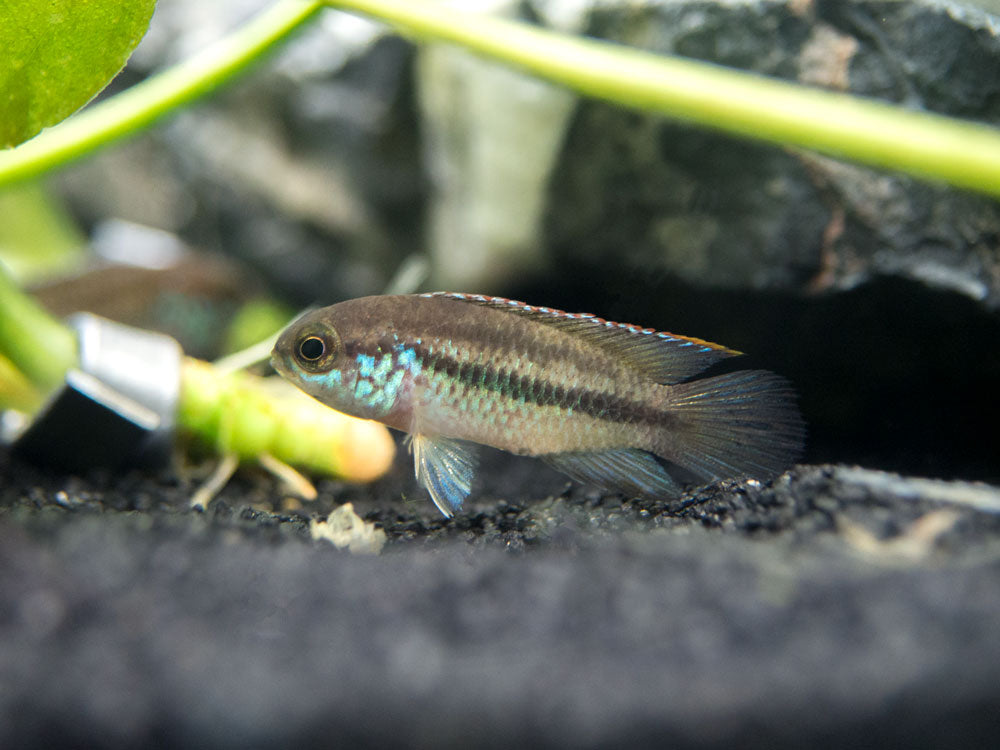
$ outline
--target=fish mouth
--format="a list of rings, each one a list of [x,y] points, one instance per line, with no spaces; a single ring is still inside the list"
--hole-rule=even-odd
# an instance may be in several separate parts
[[[295,370],[292,363],[291,354],[293,350],[294,340],[293,326],[289,326],[281,332],[272,349],[270,357],[270,362],[275,371],[286,378],[291,379]]]
[[[270,363],[273,369],[279,374],[284,377],[289,377],[290,372],[290,368],[286,355],[280,352],[277,345],[272,350],[270,357]]]

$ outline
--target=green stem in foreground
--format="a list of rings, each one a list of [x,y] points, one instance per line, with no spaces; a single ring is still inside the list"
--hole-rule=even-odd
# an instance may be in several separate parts
[[[363,12],[430,40],[451,42],[585,94],[626,106],[680,118],[739,135],[809,149],[886,168],[895,169],[1000,196],[1000,130],[977,124],[760,76],[703,62],[649,53],[615,44],[555,33],[521,23],[466,12],[434,3],[399,0],[328,0],[327,5]]]
[[[33,299],[17,286],[2,267],[0,267],[0,354],[33,385],[44,392],[61,383],[67,370],[76,363],[77,355],[76,337],[68,327],[54,318]]]
[[[103,146],[147,127],[162,117],[175,113],[183,106],[210,93],[252,65],[323,9],[323,3],[300,0],[281,0],[235,31],[194,56],[104,101],[89,107],[14,149],[0,153],[0,186],[33,177],[93,152]]]
[[[280,0],[273,7],[199,55],[77,115],[11,151],[0,153],[0,185],[40,174],[139,129],[216,88],[246,68],[327,5],[363,13],[395,25],[403,31],[435,41],[451,42],[585,94],[627,106],[687,120],[743,136],[811,149],[881,167],[895,169],[1000,196],[1000,131],[986,126],[762,77],[702,62],[648,53],[607,42],[564,35],[516,22],[465,12],[435,2],[411,0]]]

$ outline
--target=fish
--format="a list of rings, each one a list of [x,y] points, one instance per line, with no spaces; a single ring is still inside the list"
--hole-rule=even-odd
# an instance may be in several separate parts
[[[455,515],[469,494],[477,464],[476,443],[541,459],[576,481],[628,496],[670,500],[682,495],[684,475],[707,482],[743,474],[764,479],[782,471],[802,453],[806,429],[790,382],[767,370],[739,370],[709,377],[695,378],[711,365],[741,352],[707,341],[494,296],[449,292],[364,297],[309,311],[281,332],[270,359],[276,371],[312,397],[335,409],[359,418],[375,420],[409,435],[416,479],[446,518]]]

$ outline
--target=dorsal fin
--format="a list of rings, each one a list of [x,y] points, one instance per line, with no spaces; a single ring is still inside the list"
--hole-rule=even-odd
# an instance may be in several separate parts
[[[612,354],[644,376],[658,383],[675,383],[695,375],[721,359],[742,353],[723,346],[702,340],[603,319],[587,313],[569,313],[552,308],[532,305],[510,299],[474,294],[443,292],[421,294],[424,297],[446,298],[510,312],[580,337]]]

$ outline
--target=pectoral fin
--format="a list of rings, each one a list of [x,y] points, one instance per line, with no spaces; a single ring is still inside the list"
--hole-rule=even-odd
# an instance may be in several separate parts
[[[470,491],[472,478],[476,467],[476,459],[468,445],[454,439],[416,434],[412,437],[415,474],[418,481],[429,493],[436,506],[447,517],[452,517],[459,509]]]
[[[632,496],[645,496],[663,499],[675,497],[681,494],[681,489],[666,471],[650,453],[637,449],[624,448],[603,451],[569,452],[549,454],[540,457],[549,464],[577,481]]]

